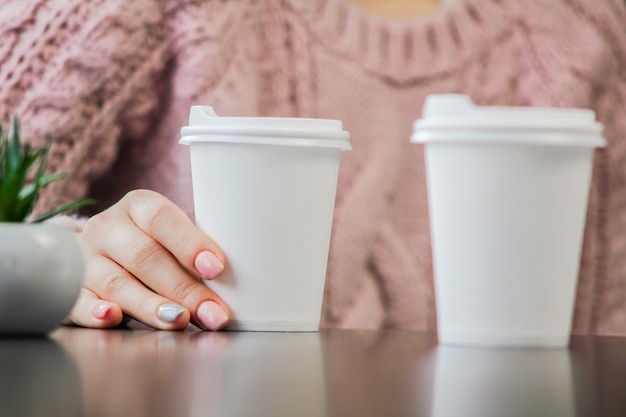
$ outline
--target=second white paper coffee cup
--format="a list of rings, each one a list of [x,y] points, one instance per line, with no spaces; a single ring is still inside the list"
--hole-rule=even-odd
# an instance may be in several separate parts
[[[464,95],[430,96],[426,101],[423,118],[415,122],[412,142],[425,143],[425,151],[439,340],[443,344],[527,346],[566,346],[569,340],[592,168],[594,148],[604,146],[601,128],[592,111],[577,109],[477,107]]]
[[[190,145],[190,150],[196,225],[215,240],[227,257],[226,269],[216,280],[205,283],[229,305],[232,314],[228,329],[258,331],[317,331],[319,327],[341,151],[350,150],[349,135],[338,120],[316,119],[245,117],[217,117],[210,106],[193,106],[188,127],[183,127],[181,143]]]

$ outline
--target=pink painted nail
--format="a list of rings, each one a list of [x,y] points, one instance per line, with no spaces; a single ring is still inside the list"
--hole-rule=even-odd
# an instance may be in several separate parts
[[[198,318],[203,325],[210,330],[218,330],[225,326],[228,322],[229,318],[224,310],[220,305],[215,302],[211,301],[206,301],[201,304],[198,309]]]
[[[112,306],[108,304],[98,304],[94,309],[94,317],[97,319],[102,320],[106,319],[108,315],[112,308]]]
[[[204,277],[208,279],[214,279],[223,271],[224,267],[223,263],[217,258],[215,254],[209,251],[203,251],[196,256],[195,263],[195,267],[198,272]]]

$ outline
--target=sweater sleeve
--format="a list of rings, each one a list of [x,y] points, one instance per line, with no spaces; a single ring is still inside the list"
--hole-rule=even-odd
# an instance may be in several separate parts
[[[56,0],[22,1],[0,0],[0,119],[6,124],[14,114],[21,118],[23,139],[40,146],[49,136],[51,145],[48,167],[49,172],[65,172],[71,175],[69,179],[52,184],[40,196],[37,212],[86,195],[90,183],[106,171],[115,159],[121,138],[127,135],[140,136],[156,103],[154,80],[164,64],[166,48],[162,12],[159,1],[96,0],[87,2],[80,0]]]

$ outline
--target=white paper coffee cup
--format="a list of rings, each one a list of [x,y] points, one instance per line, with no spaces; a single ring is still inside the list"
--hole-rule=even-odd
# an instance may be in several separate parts
[[[412,142],[424,143],[435,282],[439,342],[445,344],[531,346],[566,346],[569,340],[592,168],[594,148],[606,145],[593,111],[578,109],[477,107],[464,95],[435,95],[427,98],[422,119],[415,121]]]
[[[216,280],[205,283],[230,306],[232,314],[228,329],[259,331],[317,331],[319,327],[341,151],[351,150],[348,132],[343,131],[341,121],[322,119],[243,117],[217,117],[210,106],[192,106],[188,127],[182,127],[182,143],[190,146],[196,225],[219,244],[227,259],[226,269]]]

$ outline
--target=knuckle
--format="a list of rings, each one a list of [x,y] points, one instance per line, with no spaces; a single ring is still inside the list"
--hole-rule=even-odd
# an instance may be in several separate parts
[[[120,270],[116,271],[112,271],[104,275],[103,276],[101,282],[102,291],[101,292],[101,297],[109,300],[113,300],[117,298],[117,295],[123,293],[128,283],[128,277],[125,273]]]
[[[137,201],[142,201],[149,198],[152,198],[156,193],[148,190],[142,189],[136,189],[130,191],[125,194],[121,200],[127,203]]]
[[[90,231],[97,227],[98,220],[98,216],[100,216],[100,214],[91,217],[86,221],[83,227],[83,233],[89,232]]]
[[[178,238],[173,249],[173,253],[179,256],[184,256],[182,257],[191,256],[193,251],[194,253],[199,245],[194,238],[191,233],[183,233]]]
[[[185,301],[189,299],[196,290],[197,290],[198,282],[190,279],[186,279],[176,284],[172,290],[172,295],[176,301],[185,304]]]
[[[122,200],[126,211],[139,227],[147,231],[154,230],[164,224],[171,214],[171,205],[170,201],[161,195],[153,191],[139,189],[131,191],[124,196]]]
[[[98,233],[98,231],[101,227],[101,225],[106,219],[106,212],[101,212],[89,218],[85,223],[83,227],[83,233],[87,234],[94,233]]]
[[[111,228],[114,218],[111,213],[111,208],[94,215],[87,219],[83,227],[82,232],[85,235],[91,235],[100,238],[110,232]]]
[[[145,241],[141,240],[133,243],[129,250],[129,255],[131,260],[135,263],[139,265],[150,265],[157,264],[160,258],[162,249],[160,245],[154,241]]]
[[[167,219],[170,212],[170,207],[165,201],[161,200],[157,200],[150,203],[145,209],[145,223],[148,230],[154,230],[160,227]]]

